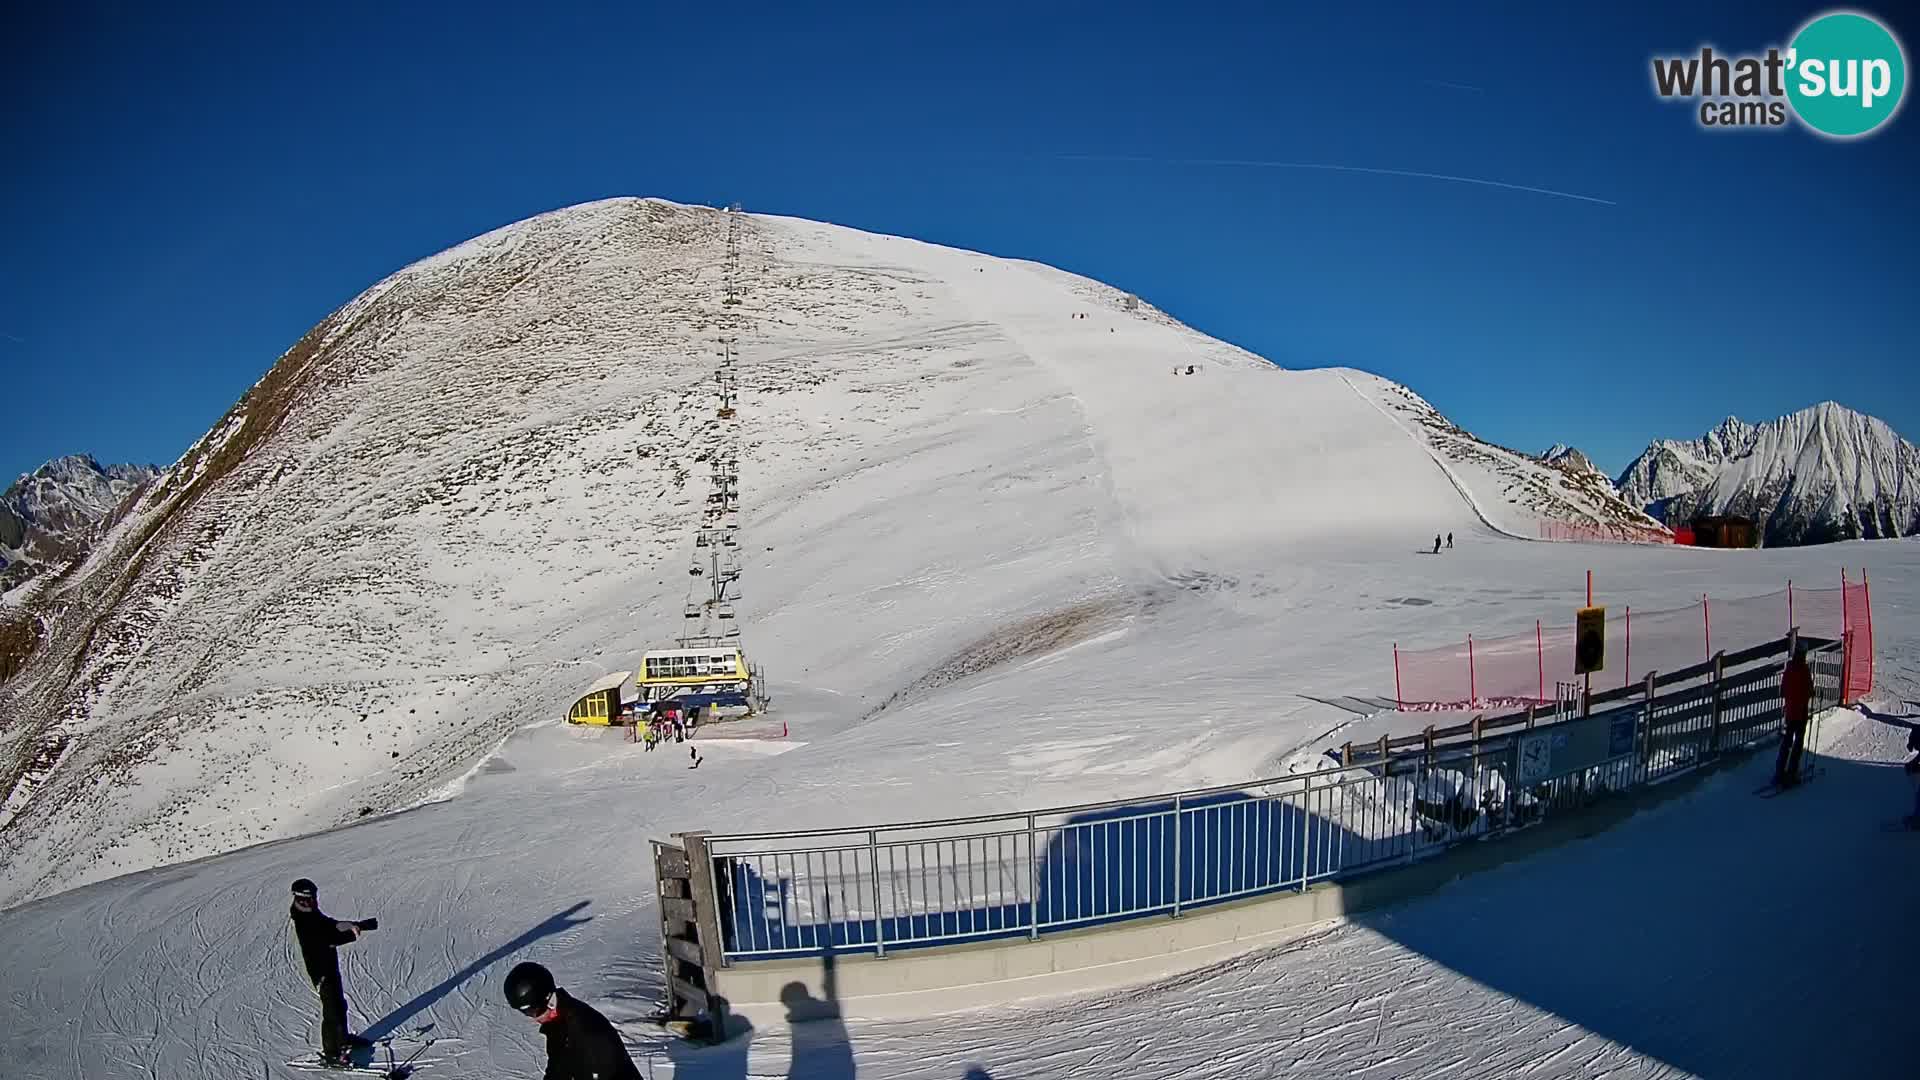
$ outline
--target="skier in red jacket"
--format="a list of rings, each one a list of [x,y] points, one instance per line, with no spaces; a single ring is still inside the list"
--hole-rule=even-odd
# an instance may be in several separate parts
[[[1781,685],[1784,713],[1783,736],[1777,760],[1774,780],[1775,786],[1786,787],[1798,783],[1806,728],[1809,721],[1813,685],[1811,673],[1806,659],[1807,646],[1800,643],[1786,666]]]

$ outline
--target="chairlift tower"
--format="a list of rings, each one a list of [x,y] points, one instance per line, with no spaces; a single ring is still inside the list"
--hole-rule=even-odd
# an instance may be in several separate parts
[[[740,520],[739,389],[736,334],[745,287],[740,270],[741,207],[737,202],[728,206],[723,282],[723,335],[717,341],[720,354],[713,376],[715,414],[707,456],[710,486],[702,507],[689,574],[689,588],[679,645],[683,648],[739,646],[741,636],[736,608],[742,594]],[[750,665],[749,695],[755,711],[766,708],[768,700],[758,667]]]

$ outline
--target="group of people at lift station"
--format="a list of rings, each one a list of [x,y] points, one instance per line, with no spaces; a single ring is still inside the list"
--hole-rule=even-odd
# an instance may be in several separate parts
[[[648,707],[644,715],[636,718],[633,727],[649,752],[669,739],[677,743],[684,743],[691,737],[699,718],[699,709],[685,707],[679,702],[669,699],[654,702]],[[691,768],[697,768],[701,760],[696,746],[690,749]]]
[[[317,885],[305,877],[292,883],[291,916],[306,972],[322,1004],[321,1051],[319,1058],[294,1059],[287,1064],[301,1068],[377,1073],[398,1079],[427,1063],[417,1057],[429,1044],[424,1042],[410,1058],[394,1061],[391,1046],[384,1067],[356,1062],[355,1054],[371,1056],[373,1042],[348,1031],[347,1009],[336,950],[379,928],[376,919],[336,920],[319,908]],[[503,989],[508,1005],[535,1021],[545,1041],[547,1061],[542,1080],[642,1080],[617,1031],[602,1014],[557,986],[550,970],[535,962],[521,962],[509,971]]]

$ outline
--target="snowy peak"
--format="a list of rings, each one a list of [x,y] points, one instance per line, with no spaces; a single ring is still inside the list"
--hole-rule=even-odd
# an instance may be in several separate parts
[[[160,474],[158,467],[126,464],[103,466],[89,455],[71,455],[55,459],[18,479],[0,495],[0,590],[14,588],[41,571],[55,568],[85,554],[90,544],[132,493]]]
[[[1544,463],[1578,474],[1597,474],[1608,480],[1608,486],[1612,486],[1611,478],[1607,478],[1583,452],[1564,444],[1556,444],[1541,456],[1540,460]]]
[[[1697,441],[1700,455],[1707,460],[1726,460],[1739,454],[1750,442],[1756,429],[1754,425],[1749,424],[1736,417],[1730,416]]]
[[[1761,523],[1765,544],[1777,545],[1910,535],[1920,530],[1920,450],[1878,419],[1829,400],[1758,426],[1731,417],[1697,440],[1657,440],[1619,478],[1622,494],[1672,524],[1702,513],[1748,516]]]

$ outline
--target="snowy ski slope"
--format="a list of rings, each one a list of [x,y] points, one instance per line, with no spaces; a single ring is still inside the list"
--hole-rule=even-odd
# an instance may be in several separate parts
[[[1875,925],[1918,902],[1909,838],[1876,830],[1912,800],[1887,732],[1861,723],[1818,788],[1759,803],[1742,775],[1590,842],[1468,882],[1426,902],[1167,984],[924,1021],[766,1030],[726,1047],[694,1051],[636,1023],[658,1000],[661,964],[646,839],[686,828],[796,827],[1028,807],[1241,779],[1386,724],[1327,702],[1392,690],[1389,649],[1512,630],[1578,605],[1589,567],[1604,602],[1650,607],[1837,579],[1840,564],[1870,569],[1888,707],[1916,694],[1914,542],[1743,552],[1541,543],[1508,538],[1547,507],[1570,521],[1615,510],[1533,478],[1534,463],[1420,422],[1414,397],[1356,370],[1280,371],[1091,282],[1047,268],[786,219],[752,217],[741,359],[746,642],[772,675],[788,739],[701,742],[704,765],[553,721],[577,688],[675,629],[696,516],[704,391],[719,325],[717,212],[616,200],[517,224],[399,273],[317,330],[293,372],[238,406],[93,556],[41,661],[3,691],[7,739],[64,737],[58,760],[7,802],[0,938],[16,988],[0,1000],[0,1072],[28,1078],[293,1077],[277,1064],[315,1042],[317,1017],[288,940],[286,883],[313,876],[330,913],[382,920],[344,959],[356,1030],[440,1036],[431,1080],[538,1073],[538,1035],[497,1000],[511,963],[535,957],[623,1026],[647,1074],[660,1077],[1495,1076],[1809,1075],[1877,1075],[1901,1029],[1867,1022],[1897,988]],[[1821,887],[1780,888],[1780,850],[1832,853]],[[1672,920],[1649,925],[1655,879],[1683,875]],[[1565,954],[1592,982],[1554,981],[1523,960]],[[1451,530],[1456,551],[1418,553]]]

